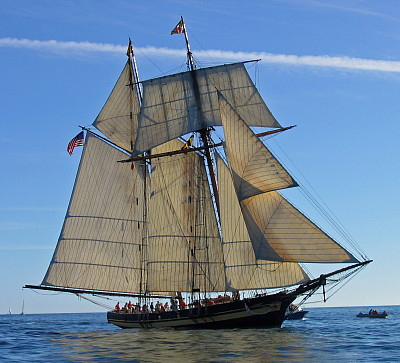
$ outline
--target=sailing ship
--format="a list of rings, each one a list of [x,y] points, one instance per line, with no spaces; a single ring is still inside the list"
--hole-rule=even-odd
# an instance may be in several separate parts
[[[100,134],[85,128],[86,136],[78,172],[63,226],[52,260],[41,284],[24,286],[28,288],[60,291],[85,296],[116,296],[120,299],[138,299],[126,309],[118,309],[107,312],[107,321],[123,328],[155,327],[202,328],[281,326],[288,306],[297,298],[306,299],[322,288],[324,297],[329,287],[357,272],[371,261],[364,257],[356,257],[317,226],[277,191],[299,185],[260,138],[291,128],[281,126],[270,111],[247,72],[247,61],[202,68],[197,67],[190,49],[187,30],[182,18],[172,33],[184,34],[186,43],[188,71],[143,81],[139,79],[131,40],[127,51],[128,59],[109,97],[93,124]],[[345,267],[312,279],[305,271],[303,263],[349,263]],[[172,308],[160,308],[162,299],[170,299]],[[253,127],[263,127],[266,131],[256,134]],[[214,136],[223,129],[223,136],[219,139]]]

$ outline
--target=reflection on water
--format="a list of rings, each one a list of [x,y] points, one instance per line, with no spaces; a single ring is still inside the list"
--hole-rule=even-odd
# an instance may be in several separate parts
[[[191,330],[186,331],[169,329],[163,330],[158,329],[150,330],[129,330],[65,333],[51,340],[62,346],[65,353],[64,357],[73,361],[105,360],[103,361],[158,362],[171,360],[196,362],[215,361],[221,362],[238,360],[245,361],[258,361],[266,359],[302,361],[311,359],[307,337],[294,331],[291,327],[281,329],[269,329]]]
[[[307,320],[285,322],[282,329],[182,330],[163,330],[159,329],[147,330],[120,329],[111,324],[106,323],[105,314],[56,314],[0,315],[0,362],[77,362],[161,362],[173,360],[177,362],[261,362],[265,361],[282,362],[326,362],[399,362],[400,340],[400,306],[380,307],[390,313],[388,319],[362,319],[355,316],[361,310],[370,310],[356,307],[336,308],[311,308]]]

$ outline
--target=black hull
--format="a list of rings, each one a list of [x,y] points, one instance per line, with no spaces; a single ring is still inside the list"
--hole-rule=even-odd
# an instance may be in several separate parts
[[[292,303],[296,296],[292,294],[288,295],[284,294],[275,294],[277,295],[263,296],[220,304],[197,308],[192,308],[175,312],[171,311],[162,313],[151,313],[145,314],[108,312],[107,316],[108,322],[123,328],[183,328],[192,329],[196,328],[207,329],[232,328],[269,327],[280,327],[284,320],[287,307]]]

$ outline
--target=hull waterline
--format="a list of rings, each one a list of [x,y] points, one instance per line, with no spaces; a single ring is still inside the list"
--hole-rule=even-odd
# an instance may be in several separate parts
[[[107,316],[108,322],[123,328],[186,328],[190,329],[197,328],[209,329],[220,328],[270,327],[280,327],[285,319],[285,313],[288,306],[292,303],[296,296],[289,296],[285,295],[281,296],[276,295],[274,296],[263,296],[220,304],[187,309],[176,312],[172,311],[160,313],[140,313],[108,312]]]

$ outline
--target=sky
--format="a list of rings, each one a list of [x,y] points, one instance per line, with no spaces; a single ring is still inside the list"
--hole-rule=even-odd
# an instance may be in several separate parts
[[[400,174],[399,150],[400,112],[400,6],[398,1],[339,0],[199,1],[145,1],[104,0],[58,1],[0,0],[0,63],[1,67],[0,98],[0,160],[2,173],[0,180],[0,313],[20,312],[24,301],[26,313],[106,311],[73,295],[21,289],[24,284],[40,284],[50,262],[64,219],[82,149],[78,147],[71,157],[66,150],[67,144],[80,130],[78,125],[90,126],[106,100],[126,61],[126,49],[129,36],[133,41],[141,80],[186,69],[184,36],[169,34],[180,18],[184,17],[193,54],[199,64],[206,66],[242,60],[261,59],[258,63],[249,67],[249,72],[270,109],[282,126],[298,126],[271,139],[270,147],[307,189],[317,193],[370,259],[375,260],[325,303],[315,306],[372,306],[400,304],[400,289],[397,278],[400,274],[399,254]],[[287,195],[307,216],[314,217],[305,201],[290,191]],[[313,221],[325,228],[325,224],[316,213]],[[114,299],[106,302],[113,307]]]

